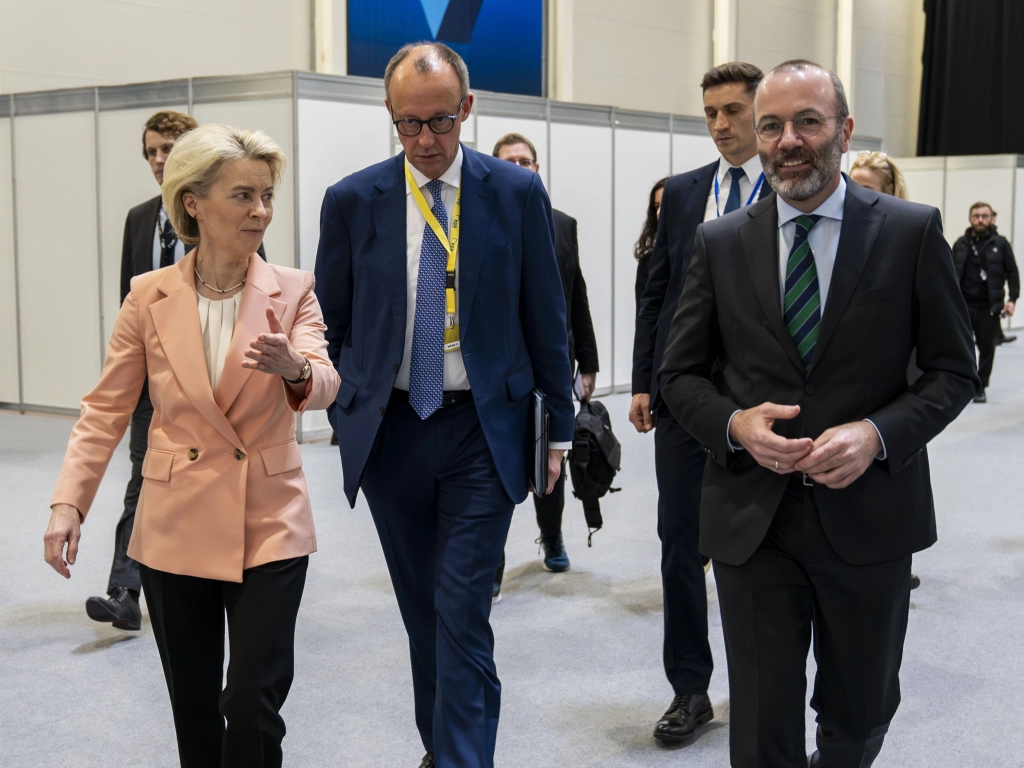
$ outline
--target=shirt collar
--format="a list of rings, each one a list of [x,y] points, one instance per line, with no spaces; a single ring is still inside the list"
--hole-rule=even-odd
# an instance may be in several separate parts
[[[756,184],[762,172],[762,167],[759,155],[755,153],[754,156],[749,159],[739,167],[743,168],[747,178],[751,184]],[[730,164],[722,155],[719,162],[717,175],[720,186],[722,184],[731,167],[737,167]]]
[[[847,187],[845,177],[841,176],[839,186],[820,206],[810,213],[816,215],[841,221],[843,220],[843,212]],[[778,194],[777,199],[777,208],[780,228],[785,224],[805,214],[788,203]]]
[[[461,169],[463,161],[463,149],[460,143],[456,157],[449,167],[438,179],[444,183],[456,188],[459,187],[461,180]],[[427,176],[420,171],[412,164],[408,163],[409,168],[418,188],[422,189],[430,180]],[[406,193],[411,193],[408,189]]]

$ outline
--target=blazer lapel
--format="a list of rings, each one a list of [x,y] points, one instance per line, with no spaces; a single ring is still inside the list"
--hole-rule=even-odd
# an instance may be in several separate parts
[[[273,308],[286,334],[291,329],[282,322],[288,305],[274,297],[279,296],[281,291],[271,268],[257,256],[250,256],[245,287],[242,294],[238,317],[226,355],[223,371],[214,398],[220,411],[226,414],[241,390],[253,373],[252,369],[241,366],[252,340],[262,333],[269,333],[269,324],[266,314],[267,307]]]
[[[381,273],[386,281],[385,292],[392,306],[396,329],[404,336],[406,323],[407,283],[406,193],[404,154],[396,156],[386,172],[375,183],[376,194],[371,198],[370,205],[374,225],[375,243],[372,256],[385,264]]]
[[[460,331],[463,340],[466,335],[483,258],[486,254],[487,240],[496,198],[496,189],[485,181],[490,172],[470,151],[463,146],[463,162],[461,178],[462,194],[460,236],[458,259],[458,304]]]
[[[197,305],[197,295],[193,285],[184,276],[193,274],[194,255],[188,255],[174,268],[167,269],[158,287],[165,297],[151,304],[149,308],[161,346],[178,381],[189,400],[199,413],[230,442],[240,449],[245,449],[241,441],[214,399],[206,365]]]
[[[161,204],[161,197],[158,196],[147,202],[144,214],[141,218],[141,225],[134,234],[134,249],[133,254],[135,275],[140,275],[153,270],[154,256],[154,243]]]
[[[778,215],[774,196],[754,204],[747,210],[748,220],[740,226],[739,232],[745,256],[759,302],[766,317],[781,346],[794,364],[803,372],[804,368],[795,344],[784,322],[780,298],[779,258],[778,249]]]
[[[886,216],[874,207],[878,200],[877,194],[868,192],[847,180],[847,189],[843,211],[843,221],[831,280],[814,355],[808,370],[812,370],[827,346],[858,284]]]

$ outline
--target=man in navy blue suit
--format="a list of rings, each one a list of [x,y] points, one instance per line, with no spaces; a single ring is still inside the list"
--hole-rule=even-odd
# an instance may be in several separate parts
[[[324,313],[330,355],[343,381],[329,415],[339,438],[346,496],[352,506],[361,487],[376,525],[410,643],[417,728],[427,752],[420,768],[491,768],[501,699],[489,619],[493,577],[502,553],[513,510],[528,494],[530,392],[536,387],[547,395],[550,417],[547,491],[559,476],[563,450],[571,446],[574,417],[564,299],[554,250],[551,206],[538,175],[460,145],[460,129],[474,105],[466,67],[459,55],[441,43],[403,46],[385,71],[386,103],[405,153],[349,176],[328,189],[322,207],[315,290]]]
[[[698,548],[701,485],[707,456],[702,445],[677,422],[660,395],[657,378],[671,322],[682,292],[698,225],[749,205],[771,192],[762,172],[753,125],[753,96],[763,73],[755,65],[731,61],[709,70],[701,81],[707,128],[721,155],[712,164],[670,178],[665,185],[649,275],[637,317],[633,355],[632,398],[629,419],[640,433],[655,430],[655,460],[658,489],[658,532],[661,540],[664,618],[664,668],[675,695],[668,709],[654,727],[654,737],[662,743],[674,743],[691,738],[698,726],[713,719],[713,709],[707,693],[713,666],[708,634],[705,570]]]

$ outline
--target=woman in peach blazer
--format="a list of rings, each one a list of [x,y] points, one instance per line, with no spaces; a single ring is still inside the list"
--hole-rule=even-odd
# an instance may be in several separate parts
[[[285,162],[279,147],[264,134],[210,124],[181,136],[165,165],[164,206],[181,240],[199,245],[179,263],[135,278],[115,323],[101,380],[83,401],[52,500],[51,522],[45,537],[46,561],[67,578],[77,555],[80,522],[85,519],[107,465],[126,428],[147,375],[154,412],[142,474],[144,480],[128,555],[140,563],[143,587],[169,690],[182,766],[281,766],[284,723],[279,713],[292,681],[294,628],[310,554],[317,546],[295,430],[295,412],[326,407],[334,398],[340,381],[326,354],[325,329],[310,273],[265,264],[255,253],[272,218],[274,192]],[[230,657],[226,685],[222,688],[225,611],[229,633]]]

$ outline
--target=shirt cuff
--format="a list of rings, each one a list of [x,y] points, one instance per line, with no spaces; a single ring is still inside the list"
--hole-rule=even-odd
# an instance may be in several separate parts
[[[731,441],[729,435],[732,421],[736,415],[740,413],[742,409],[738,409],[731,415],[727,424],[726,439],[726,443],[729,451],[731,452],[744,451],[745,449],[741,446],[735,446]]]
[[[548,446],[550,450],[568,450],[572,448],[572,442],[549,442]]]
[[[864,420],[873,427],[878,435],[882,448],[881,452],[875,456],[876,460],[882,461],[887,459],[887,451],[883,436],[875,423],[869,419]]]

